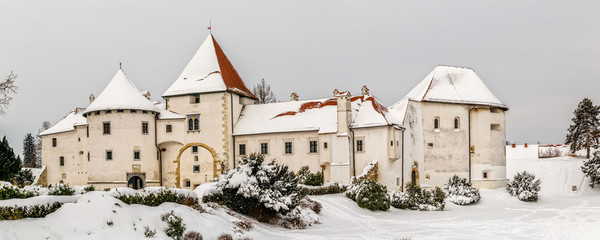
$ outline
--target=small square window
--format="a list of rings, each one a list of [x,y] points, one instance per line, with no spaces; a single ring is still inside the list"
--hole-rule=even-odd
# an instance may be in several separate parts
[[[148,122],[142,122],[142,134],[148,134]]]
[[[52,138],[52,147],[56,147],[57,145],[57,139],[56,138]]]
[[[328,143],[326,142],[324,142],[324,148],[327,149],[328,147]]]
[[[285,142],[285,154],[292,154],[292,142]]]
[[[112,150],[107,150],[106,153],[106,160],[113,160],[112,154]]]
[[[190,102],[191,104],[195,104],[200,103],[200,96],[199,94],[195,94],[195,95],[190,96]]]
[[[261,143],[261,154],[268,154],[268,143]]]
[[[191,187],[191,181],[190,180],[186,180],[185,182],[185,186],[187,187]]]
[[[134,150],[134,160],[139,161],[140,159],[140,151],[138,150]]]
[[[168,133],[172,132],[172,125],[168,124],[170,125],[166,125],[166,132]]]
[[[196,154],[197,152],[198,154],[198,146],[192,146],[192,153]]]
[[[64,166],[64,158],[62,155],[59,159],[60,166]]]
[[[356,145],[358,153],[359,152],[360,152],[364,151],[363,140],[357,140]]]
[[[123,113],[125,111],[123,110],[117,110],[117,113]]]
[[[246,144],[239,144],[239,155],[245,155],[246,153]]]
[[[130,113],[136,113],[138,111],[134,110],[130,110]]]
[[[200,165],[194,165],[193,168],[194,173],[199,173],[200,171]]]
[[[110,122],[103,122],[103,134],[108,135],[111,133],[110,124]]]

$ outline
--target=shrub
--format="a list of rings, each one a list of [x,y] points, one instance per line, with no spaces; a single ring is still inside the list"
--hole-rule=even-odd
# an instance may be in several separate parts
[[[145,231],[144,229],[144,234],[146,238],[150,238],[154,237],[155,233],[156,235],[156,230],[152,230],[148,227],[150,226],[146,226],[144,227]]]
[[[63,205],[59,201],[54,203],[44,204],[40,205],[26,206],[14,206],[0,207],[0,220],[14,220],[26,218],[42,218],[55,211]]]
[[[203,236],[198,232],[194,231],[188,231],[183,237],[184,240],[203,240]]]
[[[250,231],[253,227],[252,223],[249,219],[245,218],[242,219],[242,220],[235,222],[235,225],[241,229],[246,231]]]
[[[299,206],[310,209],[314,212],[318,214],[319,214],[322,208],[322,205],[318,202],[311,199],[307,197],[305,197],[300,201],[300,205]]]
[[[233,238],[230,234],[224,233],[222,234],[219,236],[218,236],[217,240],[233,240]]]
[[[347,190],[347,186],[345,185],[341,185],[336,182],[332,182],[326,184],[322,186],[315,187],[313,186],[299,185],[300,187],[300,191],[301,195],[305,196],[308,195],[319,195],[332,194],[343,193]]]
[[[473,188],[466,178],[461,178],[455,174],[452,178],[450,178],[443,191],[447,194],[449,201],[450,201],[458,205],[466,205],[476,203],[481,199],[479,191],[475,188]]]
[[[17,183],[17,186],[21,188],[25,186],[26,185],[33,183],[34,179],[34,177],[32,171],[29,169],[21,169],[18,173],[14,175],[12,181]]]
[[[20,190],[19,188],[7,185],[4,185],[0,190],[0,200],[10,199],[15,198],[27,198],[35,196],[35,194],[31,192]]]
[[[48,195],[74,195],[75,191],[75,190],[66,185],[59,183],[55,185],[51,187],[50,187]]]
[[[590,178],[590,182],[589,185],[593,188],[596,184],[600,184],[600,150],[596,150],[593,155],[589,160],[585,161],[583,166],[581,167],[582,171],[585,175],[586,176]]]
[[[89,186],[84,187],[83,192],[84,190],[84,193],[88,192],[95,191],[95,187],[93,185],[89,185]]]
[[[251,216],[262,222],[272,222],[277,219],[277,214],[285,215],[299,204],[301,197],[297,184],[297,179],[293,172],[289,171],[287,166],[278,165],[274,161],[268,164],[263,165],[264,159],[262,155],[253,154],[248,157],[244,157],[236,167],[220,177],[215,186],[217,190],[210,195],[204,197],[203,201],[208,201],[220,203],[239,213]]]
[[[529,202],[537,202],[538,198],[538,193],[541,188],[540,186],[541,182],[540,179],[535,180],[535,175],[527,172],[528,171],[522,171],[524,172],[519,172],[515,175],[513,179],[508,182],[507,190],[511,196],[516,196],[519,200]]]
[[[139,204],[149,206],[158,206],[165,202],[172,202],[188,206],[192,206],[197,203],[198,199],[195,197],[180,193],[177,193],[175,190],[163,188],[156,192],[144,192],[143,194],[137,193],[132,195],[128,194],[123,194],[119,193],[114,197],[120,200],[127,204]]]
[[[438,187],[432,190],[428,190],[422,189],[417,185],[412,182],[406,184],[406,192],[396,192],[391,195],[391,205],[396,208],[403,209],[415,210],[428,211],[442,211],[445,207],[445,193]]]
[[[387,188],[381,184],[371,180],[363,180],[352,185],[350,189],[346,192],[346,196],[356,202],[361,208],[365,208],[374,211],[387,211],[390,206],[390,198],[387,192]]]
[[[302,184],[310,186],[319,186],[323,185],[324,179],[323,174],[322,172],[312,173],[311,174],[310,170],[308,166],[304,166],[298,171],[298,175],[299,183]]]
[[[169,225],[168,226],[165,230],[165,234],[170,237],[177,240],[181,240],[186,228],[184,223],[182,223],[182,219],[181,218],[177,216],[171,211],[170,213],[166,213],[162,215],[161,214],[162,221],[167,223]]]

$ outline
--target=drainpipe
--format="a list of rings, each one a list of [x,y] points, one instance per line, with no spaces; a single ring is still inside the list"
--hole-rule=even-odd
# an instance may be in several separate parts
[[[404,182],[404,143],[404,134],[406,129],[407,128],[401,127],[402,131],[402,139],[401,156],[402,160],[401,161],[402,168],[401,169],[401,192],[403,192]]]
[[[355,177],[356,177],[355,159],[355,154],[354,137],[354,132],[350,127],[348,128],[351,133],[351,136],[349,136],[349,139],[351,143],[352,148],[352,176]]]
[[[233,122],[233,93],[230,93],[230,97],[231,115],[231,134],[232,138],[233,162],[233,168],[235,168],[236,164],[236,150],[235,137],[233,134],[234,127]]]
[[[471,111],[475,109],[476,107],[477,106],[473,106],[468,112],[468,144],[469,142],[468,146],[469,164],[468,168],[469,170],[469,183],[471,183],[471,168],[472,162],[471,164],[472,158],[471,139]]]
[[[157,140],[157,134],[158,130],[157,128],[158,114],[155,114],[155,120],[154,124],[155,128],[155,145],[158,151],[159,157],[159,182],[160,186],[163,186],[162,169],[162,151],[158,145]]]

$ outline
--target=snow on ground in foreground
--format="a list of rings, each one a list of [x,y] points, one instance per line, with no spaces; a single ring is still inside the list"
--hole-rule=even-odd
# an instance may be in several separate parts
[[[256,239],[399,239],[403,237],[418,239],[596,239],[600,234],[600,189],[590,189],[579,168],[584,159],[568,157],[531,160],[507,160],[507,174],[510,179],[516,171],[528,170],[543,180],[539,203],[524,203],[508,195],[505,189],[481,190],[482,199],[479,203],[471,206],[459,206],[447,201],[445,210],[441,212],[426,212],[392,209],[387,212],[372,212],[361,208],[342,194],[319,196],[310,196],[324,205],[320,215],[323,223],[315,225],[302,230],[288,230],[278,226],[257,223],[253,220],[254,230],[241,234]],[[167,202],[157,207],[124,204],[105,192],[92,192],[81,196],[77,203],[68,203],[56,212],[43,219],[30,219],[0,222],[0,239],[87,239],[145,239],[143,233],[145,225],[157,230],[157,235],[152,239],[168,239],[163,230],[167,225],[160,220],[161,214],[174,210],[175,214],[181,216],[188,229],[201,232],[205,239],[212,239],[224,232],[233,233],[235,218],[226,214],[223,210],[213,210],[211,214],[198,212],[188,207]],[[206,194],[206,186],[195,190],[196,194]],[[575,192],[571,191],[571,185],[577,185],[579,190]],[[113,226],[106,225],[109,220],[114,222]],[[122,208],[114,205],[119,202]]]

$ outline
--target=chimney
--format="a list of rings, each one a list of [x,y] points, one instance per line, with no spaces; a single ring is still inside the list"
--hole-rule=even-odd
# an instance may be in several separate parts
[[[298,99],[299,97],[297,93],[293,92],[290,96],[290,101],[298,101]]]
[[[151,95],[149,91],[144,91],[143,94],[144,97],[146,97],[146,99],[150,100],[150,97]]]
[[[94,94],[90,94],[89,99],[89,100],[90,105],[95,99],[95,98]]]
[[[335,89],[333,93],[337,100],[337,134],[344,133],[349,133],[349,128],[351,121],[351,95],[349,91],[340,92],[339,90]]]
[[[362,89],[361,87],[361,91],[363,96],[365,95],[369,95],[369,89],[366,85],[363,85]]]

